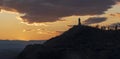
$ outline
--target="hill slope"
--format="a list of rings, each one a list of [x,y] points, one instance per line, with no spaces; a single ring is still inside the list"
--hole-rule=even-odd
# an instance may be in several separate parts
[[[118,30],[119,31],[109,30],[102,30],[95,28],[87,26],[74,26],[74,27],[70,29],[61,35],[51,39],[46,42],[42,45],[30,45],[25,48],[17,58],[20,59],[119,59],[120,57],[120,49],[119,51],[120,45],[120,31]]]

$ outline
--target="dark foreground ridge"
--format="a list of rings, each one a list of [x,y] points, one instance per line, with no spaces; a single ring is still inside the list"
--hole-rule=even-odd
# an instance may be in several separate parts
[[[120,31],[118,30],[105,30],[94,28],[93,27],[78,25],[80,26],[75,26],[62,34],[62,35],[56,37],[49,40],[43,44],[41,45],[39,44],[29,45],[18,55],[17,59],[120,59]]]

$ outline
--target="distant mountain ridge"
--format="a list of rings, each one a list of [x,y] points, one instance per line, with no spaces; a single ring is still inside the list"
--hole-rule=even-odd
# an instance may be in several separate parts
[[[44,44],[40,45],[42,44],[33,45],[29,45],[21,52],[17,58],[18,59],[119,59],[120,57],[120,49],[119,51],[120,45],[120,30],[104,30],[92,27],[80,25],[79,26],[75,26],[62,34],[62,35],[55,37],[47,41]]]
[[[46,41],[26,41],[12,40],[0,40],[0,59],[13,59],[24,49],[26,45],[33,44],[41,44]]]

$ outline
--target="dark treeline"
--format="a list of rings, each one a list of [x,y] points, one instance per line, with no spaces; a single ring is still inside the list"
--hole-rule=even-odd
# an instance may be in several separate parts
[[[104,30],[120,30],[120,26],[119,25],[109,26],[104,26],[96,25],[95,28],[98,28]]]

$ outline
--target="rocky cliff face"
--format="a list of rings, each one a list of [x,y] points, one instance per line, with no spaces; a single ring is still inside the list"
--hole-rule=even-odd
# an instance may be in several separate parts
[[[74,27],[70,29],[61,35],[51,39],[46,42],[42,45],[29,45],[18,55],[17,59],[119,59],[120,57],[120,31],[118,30],[115,31],[111,30],[101,30],[99,29],[86,26],[74,26]]]

